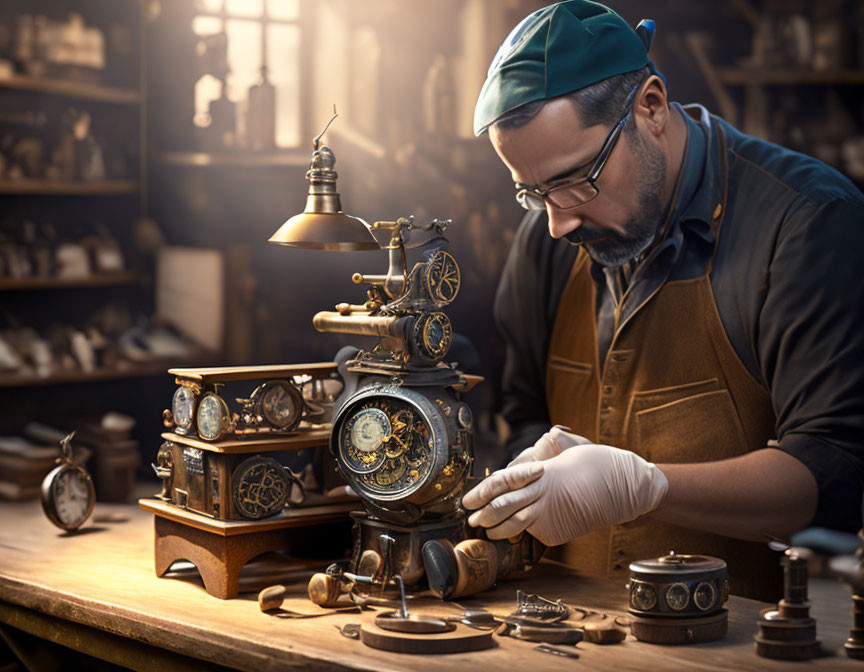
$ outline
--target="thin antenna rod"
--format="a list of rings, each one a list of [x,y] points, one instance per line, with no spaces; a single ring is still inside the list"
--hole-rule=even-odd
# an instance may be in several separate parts
[[[320,140],[326,132],[329,127],[339,114],[336,111],[336,106],[334,103],[333,109],[334,113],[332,118],[328,122],[327,124],[320,134],[315,138],[313,142],[314,146],[314,150],[318,151]]]

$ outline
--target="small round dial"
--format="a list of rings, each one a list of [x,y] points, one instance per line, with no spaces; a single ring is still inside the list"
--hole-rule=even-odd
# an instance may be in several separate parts
[[[648,611],[654,608],[657,603],[657,592],[653,585],[646,583],[631,581],[631,606],[636,609],[644,611]]]
[[[675,583],[667,588],[665,594],[665,599],[668,606],[675,611],[680,611],[686,608],[689,602],[689,591],[686,585],[681,583]]]
[[[709,610],[714,604],[716,593],[717,592],[714,586],[710,583],[703,581],[698,584],[695,589],[693,595],[693,599],[694,603],[700,610],[705,611]]]
[[[403,457],[400,457],[386,461],[375,474],[375,482],[379,485],[387,487],[393,485],[402,477],[406,470],[406,463]]]
[[[197,425],[199,436],[204,439],[212,441],[221,438],[227,431],[230,418],[227,406],[219,396],[213,393],[208,393],[200,401],[197,416]]]
[[[369,473],[380,467],[385,458],[384,439],[390,438],[391,426],[388,416],[381,409],[373,407],[365,407],[351,417],[345,425],[344,437],[341,443],[341,453],[349,469],[356,473]]]
[[[286,381],[274,381],[263,385],[260,409],[265,420],[275,427],[283,431],[287,431],[295,426],[299,420],[302,412],[302,398],[298,389]]]
[[[414,348],[424,360],[434,361],[440,359],[445,356],[452,342],[452,325],[445,313],[436,312],[421,315],[415,323],[413,331]]]
[[[185,386],[179,386],[173,395],[172,404],[172,412],[177,428],[186,431],[191,428],[194,413],[195,395],[192,390]]]
[[[364,453],[376,452],[381,446],[384,439],[390,437],[391,425],[387,416],[382,410],[375,408],[369,408],[356,415],[351,427],[351,441],[354,448]]]

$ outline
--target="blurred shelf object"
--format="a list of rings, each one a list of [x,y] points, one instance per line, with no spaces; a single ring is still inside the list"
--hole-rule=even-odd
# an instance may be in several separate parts
[[[116,273],[102,273],[76,278],[38,277],[14,278],[0,278],[0,292],[7,291],[18,291],[68,289],[130,285],[136,283],[140,277],[138,273],[132,272],[118,272]]]
[[[6,78],[0,79],[0,88],[22,91],[28,91],[115,104],[138,105],[142,100],[141,92],[137,89],[130,89],[109,87],[71,80],[43,78],[14,74]]]
[[[99,196],[128,195],[136,193],[139,187],[137,182],[133,180],[75,181],[67,181],[32,179],[22,179],[18,180],[0,181],[0,194],[9,195],[59,195],[82,196]]]
[[[61,384],[78,384],[166,375],[166,370],[180,366],[191,366],[212,363],[213,358],[202,354],[200,357],[186,362],[179,362],[175,360],[140,363],[131,363],[124,366],[97,369],[91,372],[73,370],[57,372],[45,377],[32,374],[0,373],[0,388],[12,388],[56,385]]]
[[[295,167],[307,167],[309,162],[308,151],[253,152],[221,153],[199,152],[167,151],[160,155],[160,161],[166,165],[184,167],[218,167],[235,168],[258,167],[276,167],[280,166]]]
[[[825,71],[793,69],[753,69],[730,68],[718,70],[718,78],[723,85],[733,86],[754,84],[759,85],[804,85],[851,86],[864,84],[864,70],[847,70]]]

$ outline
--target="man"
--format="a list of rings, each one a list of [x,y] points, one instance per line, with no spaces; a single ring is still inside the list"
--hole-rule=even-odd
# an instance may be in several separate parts
[[[496,55],[476,106],[475,133],[488,131],[493,147],[510,170],[520,204],[531,210],[519,229],[499,287],[495,313],[507,343],[504,414],[511,427],[514,460],[463,497],[471,525],[485,527],[490,538],[511,537],[525,530],[551,546],[571,541],[565,559],[590,576],[625,576],[630,561],[670,552],[716,555],[728,561],[734,593],[767,600],[779,597],[780,573],[766,542],[812,525],[856,530],[860,525],[864,447],[864,281],[864,196],[843,176],[816,160],[745,135],[701,107],[668,103],[665,83],[648,58],[653,24],[633,30],[609,8],[584,0],[570,0],[536,11],[515,28]]]

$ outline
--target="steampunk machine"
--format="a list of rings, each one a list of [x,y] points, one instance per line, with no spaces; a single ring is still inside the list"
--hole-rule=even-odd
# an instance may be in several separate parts
[[[329,447],[343,478],[361,499],[365,510],[354,512],[355,547],[347,573],[369,577],[380,589],[395,591],[399,582],[410,588],[426,579],[433,592],[446,599],[491,588],[497,578],[532,567],[543,550],[529,534],[504,543],[473,537],[460,503],[468,481],[473,457],[473,416],[462,395],[481,381],[445,361],[453,339],[452,324],[443,309],[457,297],[461,282],[460,266],[447,248],[446,229],[451,222],[436,219],[421,225],[411,217],[369,224],[343,213],[336,186],[335,155],[315,138],[305,212],[290,218],[270,240],[280,244],[336,250],[386,249],[390,265],[385,275],[353,274],[353,282],[367,290],[363,303],[342,303],[313,317],[317,331],[377,337],[373,348],[353,351],[337,362],[346,388],[336,405]],[[315,603],[326,604],[345,582],[338,567],[310,582],[310,596]],[[420,260],[408,267],[408,249],[420,251]]]
[[[266,552],[307,546],[323,526],[344,527],[352,504],[305,491],[301,478],[280,461],[282,456],[304,450],[326,450],[330,432],[329,422],[336,391],[342,388],[333,362],[291,365],[170,369],[177,384],[171,407],[163,413],[163,441],[153,467],[163,486],[156,496],[139,500],[139,506],[155,515],[155,566],[158,577],[166,574],[176,560],[187,559],[197,566],[208,592],[223,599],[237,596],[240,570],[252,558]],[[252,390],[232,399],[225,391],[232,388],[236,391]]]

